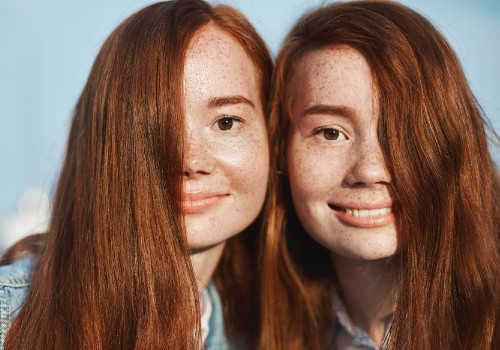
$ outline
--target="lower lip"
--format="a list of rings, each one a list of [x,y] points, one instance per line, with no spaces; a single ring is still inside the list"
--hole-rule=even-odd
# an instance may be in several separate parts
[[[214,196],[196,200],[183,200],[181,203],[181,209],[182,213],[187,214],[200,212],[205,210],[215,205],[221,201],[225,196],[223,195],[217,195],[219,196]]]
[[[351,226],[362,228],[368,228],[379,227],[387,225],[392,224],[396,221],[397,211],[393,211],[387,214],[375,216],[361,217],[352,215],[345,212],[346,211],[336,209],[329,206],[337,215],[341,221]]]

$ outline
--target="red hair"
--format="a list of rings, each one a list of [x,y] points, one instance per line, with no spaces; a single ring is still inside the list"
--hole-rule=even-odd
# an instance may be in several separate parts
[[[384,1],[353,1],[333,4],[316,10],[301,18],[287,37],[276,59],[273,77],[270,122],[271,155],[276,162],[270,181],[270,198],[265,209],[267,231],[264,235],[262,317],[261,347],[267,349],[322,349],[331,339],[335,321],[330,301],[335,276],[326,250],[307,236],[298,222],[290,202],[286,173],[286,153],[290,116],[291,87],[298,62],[307,52],[336,45],[348,46],[360,52],[368,62],[377,88],[380,112],[378,136],[393,182],[392,190],[402,209],[398,229],[401,252],[399,256],[399,280],[394,317],[385,346],[390,349],[492,349],[500,346],[500,292],[499,259],[500,193],[496,167],[489,153],[485,128],[487,123],[470,89],[455,53],[444,38],[427,19],[403,5]]]
[[[153,4],[137,12],[123,22],[107,39],[96,59],[87,82],[75,108],[66,154],[56,191],[50,228],[35,264],[31,286],[24,307],[12,325],[6,341],[5,349],[191,349],[200,348],[198,293],[178,202],[182,184],[184,129],[182,85],[185,54],[191,38],[210,22],[235,37],[242,46],[259,73],[262,95],[262,108],[266,108],[272,64],[267,48],[252,26],[239,12],[226,6],[212,6],[200,0],[180,0]],[[233,255],[234,250],[246,251],[248,235],[234,238],[229,243],[220,268],[237,279],[235,283],[224,277],[217,280],[225,305],[233,305],[237,297],[244,306],[249,293],[233,294],[246,289],[246,281],[238,269],[248,265],[249,254]],[[246,317],[248,305],[238,308],[227,307],[227,317]],[[227,322],[247,336],[252,327],[236,322]]]

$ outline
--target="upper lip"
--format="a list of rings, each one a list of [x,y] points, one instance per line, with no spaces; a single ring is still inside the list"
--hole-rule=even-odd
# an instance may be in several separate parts
[[[206,199],[214,197],[223,196],[227,195],[228,194],[223,192],[217,191],[213,191],[209,190],[207,191],[197,191],[189,192],[183,191],[182,194],[182,201],[197,201]]]
[[[389,208],[396,209],[397,205],[392,201],[373,201],[369,202],[368,201],[364,202],[360,202],[338,203],[334,203],[330,202],[327,204],[335,209],[351,209],[372,210],[378,209]]]

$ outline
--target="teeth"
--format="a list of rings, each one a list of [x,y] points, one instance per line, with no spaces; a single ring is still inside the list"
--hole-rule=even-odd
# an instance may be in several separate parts
[[[384,208],[380,209],[375,209],[371,210],[363,209],[345,209],[345,212],[350,215],[352,215],[356,217],[371,217],[383,215],[386,215],[392,212],[392,208]]]

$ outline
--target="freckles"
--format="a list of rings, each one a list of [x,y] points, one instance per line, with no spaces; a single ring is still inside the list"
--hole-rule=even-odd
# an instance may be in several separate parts
[[[313,70],[314,74],[306,73],[306,82],[304,90],[307,91],[306,94],[311,96],[313,100],[324,95],[327,95],[329,91],[329,87],[324,75],[325,69],[326,64],[318,64]]]
[[[305,151],[301,148],[295,147],[290,150],[288,161],[288,169],[290,185],[297,190],[296,193],[301,195],[301,197],[308,197],[314,189],[314,184],[315,180],[313,175],[313,166],[310,162],[310,158],[306,147]]]

